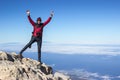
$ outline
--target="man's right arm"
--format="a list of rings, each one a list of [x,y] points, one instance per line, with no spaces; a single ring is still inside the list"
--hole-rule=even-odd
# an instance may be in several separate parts
[[[31,18],[30,15],[30,11],[28,9],[27,11],[26,14],[27,12],[29,22],[32,24],[33,27],[35,23]]]

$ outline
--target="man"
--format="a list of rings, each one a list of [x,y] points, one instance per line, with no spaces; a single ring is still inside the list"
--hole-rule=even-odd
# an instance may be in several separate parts
[[[46,26],[51,20],[53,16],[53,10],[51,13],[49,18],[43,23],[42,24],[42,20],[39,16],[37,19],[36,23],[31,19],[30,15],[30,11],[28,9],[27,11],[28,19],[31,24],[32,24],[33,28],[32,36],[30,42],[20,51],[19,56],[22,58],[23,57],[22,54],[28,47],[31,48],[31,45],[35,42],[37,42],[38,50],[38,61],[41,62],[41,53],[42,39],[42,35],[44,26]]]

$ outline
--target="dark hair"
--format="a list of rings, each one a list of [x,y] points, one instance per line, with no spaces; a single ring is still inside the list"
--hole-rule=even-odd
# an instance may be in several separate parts
[[[39,18],[38,16],[37,21],[42,21],[40,17]]]

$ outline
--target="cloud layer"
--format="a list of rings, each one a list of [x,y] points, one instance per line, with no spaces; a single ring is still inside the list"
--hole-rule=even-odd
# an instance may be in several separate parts
[[[92,54],[105,55],[103,54],[107,55],[105,54],[110,55],[115,55],[120,54],[120,45],[94,45],[90,44],[92,45],[78,44],[63,44],[47,43],[43,43],[42,50],[44,52],[58,53],[67,54]],[[3,44],[0,44],[0,50],[16,51],[20,51],[25,45],[26,44],[14,43],[7,43]],[[37,48],[36,44],[33,44],[31,49],[27,49],[26,52],[37,52]]]
[[[73,80],[119,80],[120,78],[120,76],[112,76],[105,74],[107,75],[102,75],[98,73],[95,73],[89,72],[83,69],[75,69],[73,70],[68,71],[64,70],[60,70],[60,72],[67,74],[65,75],[70,75],[72,79]]]

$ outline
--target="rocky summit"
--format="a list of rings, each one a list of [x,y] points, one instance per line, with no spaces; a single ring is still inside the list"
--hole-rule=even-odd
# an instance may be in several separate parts
[[[24,58],[20,59],[16,53],[12,52],[13,53],[9,53],[2,51],[0,51],[0,80],[71,80],[69,76],[62,74],[64,73],[57,72],[53,73],[53,71],[52,67],[49,66],[44,63],[41,64],[41,63],[35,60],[28,58]]]

